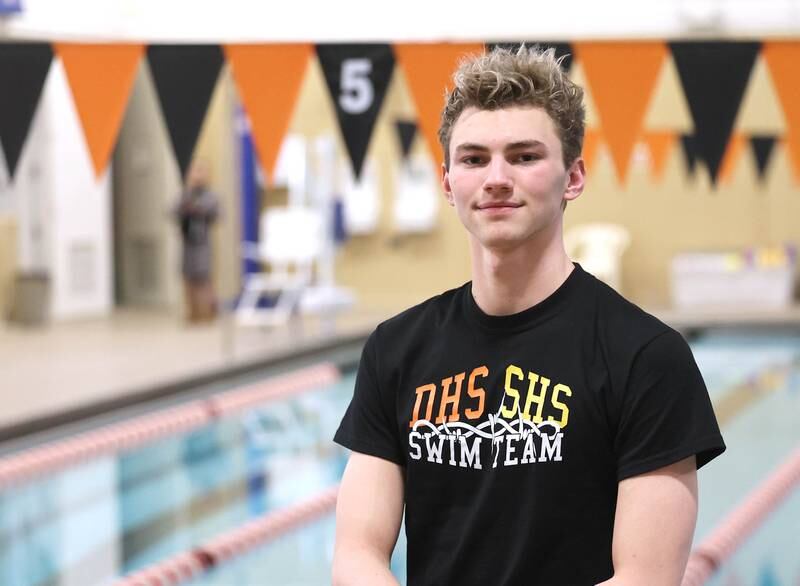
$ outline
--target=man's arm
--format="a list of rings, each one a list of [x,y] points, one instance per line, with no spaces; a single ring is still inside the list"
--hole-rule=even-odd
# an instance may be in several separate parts
[[[396,543],[403,514],[404,492],[403,468],[384,459],[353,452],[348,463],[339,489],[336,516],[336,539],[333,564],[333,586],[397,586],[398,582],[391,573],[389,567],[392,552]]]
[[[636,586],[644,584],[651,586],[679,586],[683,577],[691,546],[697,514],[697,476],[695,456],[648,473],[622,480],[619,485],[612,549],[613,564],[615,573],[613,578],[601,584],[604,586]]]

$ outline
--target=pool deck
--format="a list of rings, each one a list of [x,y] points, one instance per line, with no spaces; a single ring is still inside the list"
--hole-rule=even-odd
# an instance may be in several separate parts
[[[289,326],[267,329],[237,327],[229,317],[207,325],[188,326],[171,313],[140,310],[118,310],[105,319],[58,323],[34,329],[0,324],[0,442],[112,409],[175,393],[183,389],[265,366],[297,355],[308,354],[344,343],[359,343],[389,312],[358,311],[343,315],[326,324],[314,318],[300,319]],[[800,305],[781,311],[729,309],[713,310],[650,310],[665,322],[689,335],[707,328],[734,327],[800,328]]]
[[[319,318],[299,318],[287,326],[266,329],[235,326],[230,317],[207,324],[190,326],[167,312],[122,310],[105,319],[51,324],[40,328],[0,326],[0,442],[115,409],[177,394],[192,387],[266,368],[281,362],[301,365],[304,357],[346,344],[361,344],[377,323],[386,316],[376,312],[353,312],[324,323]]]
[[[728,308],[706,309],[673,309],[653,310],[652,313],[673,327],[684,332],[722,327],[766,328],[789,328],[800,329],[800,304],[784,309],[752,309],[732,307]]]

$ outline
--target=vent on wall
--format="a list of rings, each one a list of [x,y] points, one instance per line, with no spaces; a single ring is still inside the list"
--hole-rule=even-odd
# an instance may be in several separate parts
[[[152,292],[158,288],[158,277],[157,262],[158,256],[157,243],[153,238],[141,237],[136,238],[132,238],[130,242],[132,278],[132,284],[135,289],[140,292]]]
[[[69,248],[69,289],[72,294],[79,295],[89,294],[95,290],[97,281],[96,270],[96,249],[94,243],[90,242],[73,242]]]

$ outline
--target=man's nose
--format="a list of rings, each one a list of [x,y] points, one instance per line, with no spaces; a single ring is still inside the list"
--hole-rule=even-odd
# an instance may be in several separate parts
[[[496,193],[511,190],[513,186],[513,182],[508,164],[503,158],[492,158],[488,166],[488,172],[484,184],[484,189],[490,193]]]

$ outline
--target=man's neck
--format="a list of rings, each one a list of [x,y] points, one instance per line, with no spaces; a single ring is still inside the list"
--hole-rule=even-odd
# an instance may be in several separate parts
[[[566,253],[561,238],[552,239],[543,247],[531,242],[513,249],[498,251],[484,248],[477,242],[472,242],[472,293],[477,304],[488,315],[510,315],[522,311],[539,303],[551,295],[562,285],[574,268],[574,266]]]

